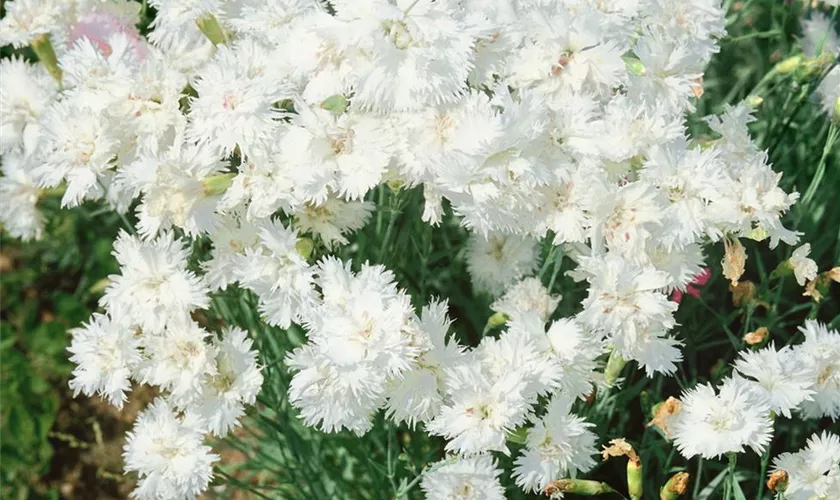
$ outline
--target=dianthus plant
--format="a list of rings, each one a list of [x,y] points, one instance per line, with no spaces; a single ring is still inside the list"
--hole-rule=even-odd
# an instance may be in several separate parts
[[[779,187],[780,177],[748,131],[757,99],[746,101],[704,118],[709,135],[689,136],[685,119],[703,92],[703,73],[726,30],[720,0],[187,0],[149,0],[157,15],[143,34],[137,29],[141,4],[124,1],[16,0],[5,4],[0,43],[33,48],[39,63],[12,56],[0,62],[2,108],[2,222],[7,232],[25,240],[45,237],[41,199],[59,194],[63,208],[98,202],[119,213],[127,224],[112,246],[120,271],[109,278],[96,313],[72,332],[73,392],[103,398],[120,409],[140,384],[154,385],[159,395],[140,413],[124,447],[125,469],[138,475],[134,498],[194,499],[209,487],[220,458],[208,444],[233,432],[258,400],[269,360],[288,370],[287,398],[302,423],[324,432],[365,434],[381,421],[438,437],[446,448],[412,483],[430,499],[504,498],[503,479],[528,493],[598,493],[622,486],[577,479],[592,469],[603,437],[574,408],[597,392],[617,391],[624,363],[634,362],[651,377],[673,375],[682,358],[675,314],[683,294],[694,294],[710,274],[724,274],[737,288],[746,261],[743,240],[797,246],[803,235],[786,228],[781,219],[800,196]],[[840,418],[840,334],[816,322],[803,325],[804,343],[742,352],[730,377],[715,385],[699,383],[665,405],[654,420],[685,458],[766,452],[777,416]],[[448,297],[417,297],[391,268],[385,251],[360,252],[359,232],[390,208],[381,201],[416,196],[420,209],[409,213],[419,224],[460,226],[466,237],[446,247],[469,271],[475,301],[493,298],[484,334],[471,339],[454,335]],[[780,455],[767,470],[785,472],[791,498],[835,498],[840,489],[840,442],[834,434],[814,435],[800,453]],[[291,327],[306,336],[281,359],[268,360],[255,349],[261,336]],[[805,243],[781,269],[793,272],[800,285],[813,284],[819,272]],[[208,321],[220,307],[245,307],[272,330]],[[554,284],[577,282],[585,297],[559,314]],[[837,113],[833,73],[819,95],[828,114]],[[603,453],[628,455],[631,467],[639,460],[629,443],[616,439]],[[808,50],[837,52],[840,43],[829,35]],[[547,277],[544,267],[565,258],[568,272]],[[812,40],[825,32],[816,13],[808,26]],[[706,262],[709,248],[725,248],[723,263]],[[381,228],[392,237],[403,230],[392,221]],[[252,301],[225,302],[233,290]],[[678,492],[682,476],[662,489]],[[628,494],[642,498],[632,479]]]

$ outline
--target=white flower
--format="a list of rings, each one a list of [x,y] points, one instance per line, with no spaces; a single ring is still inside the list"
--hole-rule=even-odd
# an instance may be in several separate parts
[[[86,37],[81,38],[58,60],[64,72],[63,80],[72,95],[98,111],[106,111],[108,105],[128,98],[140,63],[139,57],[129,37],[120,32],[107,37],[107,50],[103,50],[100,45]]]
[[[593,374],[597,365],[596,360],[604,351],[603,339],[584,327],[574,317],[559,319],[551,324],[545,334],[547,340],[550,347],[550,356],[552,363],[556,365],[560,373],[559,384],[563,392],[571,396],[580,397],[590,394],[593,384]]]
[[[424,307],[418,324],[415,343],[419,345],[420,351],[416,360],[416,366],[402,374],[402,377],[394,380],[388,390],[387,415],[398,423],[405,421],[413,427],[416,422],[429,422],[439,411],[446,395],[447,370],[462,361],[465,356],[462,348],[453,337],[446,338],[451,322],[447,316],[447,302],[432,301]]]
[[[610,252],[604,257],[591,257],[581,258],[581,268],[591,274],[588,295],[583,302],[583,309],[579,318],[592,329],[600,329],[611,334],[615,337],[621,337],[621,341],[631,348],[638,340],[639,336],[644,336],[646,332],[668,329],[674,326],[675,322],[672,315],[677,308],[677,304],[669,300],[662,290],[669,286],[671,282],[668,274],[651,267],[640,267]]]
[[[714,458],[730,452],[743,453],[747,446],[760,455],[771,440],[773,426],[770,417],[770,408],[766,400],[753,391],[749,382],[742,378],[736,376],[727,379],[722,383],[717,393],[711,385],[700,385],[684,392],[681,398],[681,411],[674,417],[673,434],[677,448],[684,457],[689,458],[699,455],[705,458]]]
[[[813,388],[815,392],[812,400],[803,402],[801,409],[807,418],[830,417],[833,421],[840,417],[840,334],[835,330],[829,330],[826,325],[813,320],[807,320],[804,326],[799,328],[805,335],[805,340],[794,348],[795,353],[799,356],[803,365],[813,367]]]
[[[215,211],[219,198],[218,194],[210,192],[206,183],[210,176],[221,173],[223,166],[207,147],[184,144],[179,142],[159,154],[141,155],[139,159],[121,171],[122,179],[143,195],[142,201],[137,210],[139,220],[138,229],[144,237],[151,238],[160,232],[176,227],[184,230],[187,235],[195,236],[213,229],[218,223]]]
[[[561,394],[554,396],[548,404],[545,416],[534,421],[534,426],[527,430],[526,446],[516,459],[513,474],[517,484],[525,490],[537,493],[541,491],[551,482],[559,478],[576,476],[578,472],[588,472],[596,463],[592,456],[598,453],[595,447],[597,437],[590,429],[593,425],[570,413],[573,399]]]
[[[61,27],[66,6],[64,0],[15,0],[5,4],[5,15],[0,24],[0,45],[12,45],[16,48],[24,47],[37,38],[57,30]]]
[[[57,92],[57,83],[44,69],[42,65],[31,64],[18,57],[12,57],[0,61],[0,108],[4,109],[0,117],[0,153],[6,154],[17,149],[27,154],[33,153],[41,135],[40,117],[52,102]]]
[[[207,343],[208,332],[191,321],[175,321],[170,323],[162,333],[144,335],[142,346],[145,360],[139,368],[139,375],[143,382],[158,386],[169,392],[173,402],[186,404],[198,398],[202,391],[202,381],[205,376],[212,377],[217,374],[215,347]]]
[[[188,320],[190,311],[209,306],[208,289],[201,279],[187,269],[187,248],[170,233],[164,233],[153,241],[145,242],[122,231],[115,242],[113,254],[120,265],[121,274],[108,276],[111,281],[100,302],[110,314],[112,319],[126,324],[139,326],[150,333],[160,333],[170,321]]]
[[[610,251],[618,253],[626,258],[636,260],[641,255],[648,240],[661,226],[665,209],[663,196],[650,184],[643,181],[624,184],[616,190],[605,192],[596,203],[592,215],[592,224],[601,231]],[[592,243],[599,244],[599,240]]]
[[[107,399],[109,403],[120,409],[127,399],[126,394],[131,388],[130,377],[141,361],[139,340],[134,330],[111,320],[108,316],[94,313],[87,324],[71,330],[72,340],[68,350],[71,354],[70,361],[76,365],[69,386],[74,392],[74,398],[81,392],[88,396],[97,394]]]
[[[215,58],[202,69],[193,86],[199,97],[191,99],[188,136],[196,141],[207,144],[222,157],[230,156],[237,147],[243,157],[247,158],[268,147],[270,142],[276,139],[276,135],[281,126],[282,111],[274,104],[291,97],[289,85],[283,78],[270,50],[251,39],[247,38],[230,46],[219,45]]]
[[[348,243],[346,235],[360,229],[365,226],[375,208],[374,204],[367,201],[346,201],[334,196],[328,196],[326,200],[321,203],[308,203],[300,210],[295,213],[297,228],[303,233],[309,233],[319,238],[329,248],[338,245],[343,245]]]
[[[225,0],[150,0],[150,5],[156,8],[158,12],[158,16],[170,23],[176,24],[183,24],[192,23],[205,15],[216,14],[225,2]]]
[[[234,327],[225,331],[220,340],[214,341],[215,361],[215,370],[209,375],[205,375],[202,385],[200,398],[187,406],[187,412],[196,412],[212,433],[220,437],[224,436],[239,423],[239,419],[244,415],[245,405],[253,405],[263,383],[263,376],[257,363],[257,352],[252,349],[252,342],[245,331]]]
[[[785,498],[792,500],[806,500],[835,498],[840,489],[840,436],[824,431],[820,434],[814,434],[808,439],[806,447],[795,453],[784,453],[778,456],[773,460],[772,471],[785,471],[789,478],[787,488],[784,493]]]
[[[163,398],[158,398],[138,416],[132,431],[128,433],[123,455],[126,471],[134,471],[138,473],[139,479],[137,486],[132,493],[133,497],[144,500],[167,500],[194,499],[206,489],[213,475],[212,464],[219,459],[218,455],[211,453],[211,448],[202,444],[204,438],[200,422],[190,417],[177,417],[172,407]]]
[[[805,243],[794,251],[788,262],[793,271],[798,284],[803,287],[807,281],[815,279],[818,273],[818,268],[816,262],[809,258],[811,248],[809,243]]]
[[[464,454],[472,454],[490,451],[499,451],[506,454],[510,453],[506,444],[507,434],[525,422],[532,404],[525,393],[526,387],[519,373],[512,371],[495,376],[477,358],[468,362],[454,367],[448,374],[450,402],[444,405],[440,412],[426,427],[430,434],[442,436],[450,441],[446,445],[446,451]]]
[[[14,237],[20,238],[24,241],[41,238],[43,233],[44,219],[37,205],[41,195],[40,190],[31,175],[31,168],[37,159],[24,157],[21,153],[8,153],[3,155],[1,168],[3,175],[0,179],[0,221],[3,225],[3,229]]]
[[[473,233],[470,238],[467,257],[468,268],[475,287],[480,290],[488,291],[493,295],[499,295],[508,287],[524,276],[533,273],[538,264],[539,254],[539,246],[537,240],[527,237],[499,233],[483,236],[478,233]]]
[[[210,260],[202,262],[202,269],[206,272],[204,279],[212,290],[220,289],[224,290],[230,284],[236,280],[237,266],[240,261],[239,256],[243,255],[247,248],[258,247],[260,227],[242,218],[234,217],[222,217],[219,225],[210,231],[213,248]]]
[[[551,295],[538,278],[531,277],[523,279],[507,290],[503,296],[493,302],[491,306],[492,310],[503,313],[510,317],[522,313],[535,312],[545,323],[552,314],[563,297],[559,295]]]
[[[292,123],[281,140],[281,154],[284,161],[291,165],[295,172],[295,184],[304,200],[320,204],[333,192],[349,200],[361,199],[372,188],[380,183],[392,160],[397,140],[390,123],[385,119],[374,115],[354,112],[337,115],[322,108],[311,108],[303,101],[296,101],[298,114],[294,116]]]
[[[499,479],[501,473],[497,468],[494,459],[489,455],[478,455],[471,457],[454,457],[446,458],[432,465],[430,469],[424,472],[420,485],[427,500],[504,500],[505,496],[504,491]]]
[[[742,351],[734,365],[735,370],[743,376],[755,380],[755,387],[769,403],[771,410],[790,418],[791,411],[805,401],[810,401],[815,391],[812,388],[815,377],[814,366],[797,355],[796,351],[786,346],[777,351],[772,343],[759,351]]]
[[[68,184],[62,200],[62,206],[76,206],[86,199],[95,199],[104,195],[103,178],[108,170],[113,168],[113,161],[120,151],[120,128],[108,122],[103,112],[77,100],[70,99],[55,103],[52,108],[44,113],[43,130],[46,147],[43,165],[35,169],[33,173],[44,187],[54,187],[64,181]]]
[[[384,405],[388,384],[414,366],[421,347],[413,344],[413,315],[408,296],[395,285],[393,274],[379,266],[364,265],[358,273],[352,273],[349,266],[334,258],[326,258],[319,263],[317,283],[324,297],[305,315],[309,341],[289,354],[287,363],[294,375],[289,388],[289,398],[307,425],[318,426],[329,433],[346,428],[360,435],[370,429],[372,414]]]
[[[448,0],[398,0],[394,2],[379,0],[370,0],[359,2],[336,2],[337,17],[350,21],[350,26],[360,31],[361,47],[368,57],[357,62],[353,107],[379,112],[417,110],[426,106],[454,102],[465,91],[465,81],[472,68],[472,46],[474,42],[467,25],[462,21],[459,5]]]
[[[296,246],[298,240],[296,231],[284,227],[278,219],[262,223],[258,231],[258,243],[233,253],[230,257],[231,261],[231,277],[243,287],[254,291],[260,298],[259,309],[269,324],[287,328],[292,321],[301,322],[314,301],[313,270],[298,252]]]

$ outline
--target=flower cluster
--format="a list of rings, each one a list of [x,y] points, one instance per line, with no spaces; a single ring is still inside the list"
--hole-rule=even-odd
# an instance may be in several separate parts
[[[702,92],[702,74],[725,30],[720,0],[635,0],[608,2],[581,0],[150,0],[158,13],[146,37],[136,31],[139,4],[126,1],[14,0],[0,24],[0,43],[33,47],[42,65],[14,58],[0,62],[2,165],[0,219],[8,232],[23,239],[41,238],[44,225],[39,200],[60,190],[65,208],[95,200],[138,219],[132,234],[121,233],[113,247],[121,272],[111,277],[98,314],[72,332],[73,390],[122,406],[134,383],[155,385],[163,394],[140,415],[125,448],[126,469],[140,474],[137,498],[193,498],[207,487],[217,456],[201,443],[205,435],[225,436],[255,401],[263,379],[249,334],[233,326],[218,333],[199,320],[213,293],[234,285],[254,292],[263,321],[282,328],[301,324],[308,338],[284,360],[293,374],[288,397],[306,424],[327,431],[368,432],[377,412],[446,439],[449,456],[425,473],[420,487],[431,499],[504,497],[492,451],[508,454],[511,434],[526,429],[512,476],[525,491],[543,491],[553,480],[591,470],[598,441],[589,424],[571,412],[576,400],[617,381],[603,370],[603,359],[638,362],[649,374],[674,372],[681,357],[671,294],[688,292],[708,274],[702,245],[723,241],[728,249],[723,273],[737,281],[744,258],[740,238],[795,245],[800,237],[780,222],[799,195],[783,191],[766,155],[750,138],[751,108],[743,102],[705,119],[713,138],[701,141],[687,134],[685,118]],[[840,335],[810,322],[801,346],[745,353],[719,390],[704,385],[685,393],[673,428],[678,447],[687,457],[766,447],[772,428],[771,414],[840,417],[840,379],[822,374],[840,374]],[[312,245],[331,251],[365,225],[376,207],[367,194],[382,184],[423,188],[423,220],[437,226],[444,216],[444,199],[470,235],[466,256],[475,291],[492,295],[501,331],[468,348],[451,337],[446,300],[434,300],[417,312],[390,270],[368,263],[356,268],[329,255],[313,262]],[[539,266],[541,240],[575,261],[570,276],[588,286],[581,310],[571,317],[552,317],[561,297],[552,295],[534,275]],[[802,282],[817,275],[806,246],[789,261]],[[210,242],[210,258],[191,266],[189,241]]]
[[[707,385],[700,385],[683,393],[678,410],[670,415],[665,426],[673,435],[676,445],[683,455],[689,458],[699,455],[709,459],[728,453],[743,452],[749,448],[760,454],[765,450],[772,437],[774,417],[781,416],[791,418],[794,411],[804,418],[830,418],[835,421],[840,415],[840,334],[813,320],[808,320],[800,330],[804,337],[802,342],[794,346],[778,349],[771,343],[762,349],[743,351],[733,365],[734,373],[722,381],[717,388]]]

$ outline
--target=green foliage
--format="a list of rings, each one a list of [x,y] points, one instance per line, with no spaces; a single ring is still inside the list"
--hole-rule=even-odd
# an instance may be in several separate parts
[[[0,422],[2,466],[0,494],[2,498],[57,497],[58,493],[40,484],[40,477],[49,472],[54,450],[50,434],[62,404],[62,397],[68,394],[67,381],[72,369],[66,350],[69,344],[68,330],[86,320],[96,305],[96,295],[88,289],[98,280],[115,271],[115,263],[110,255],[111,241],[115,234],[116,217],[93,217],[91,211],[57,212],[57,200],[48,200],[46,209],[50,217],[49,237],[40,242],[24,244],[2,237],[3,268],[0,289],[3,307],[0,322]]]

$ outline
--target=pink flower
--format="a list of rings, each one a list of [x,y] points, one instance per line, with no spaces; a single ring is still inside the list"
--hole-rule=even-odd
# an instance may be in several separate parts
[[[86,38],[94,44],[105,57],[109,56],[113,52],[108,39],[113,35],[121,32],[128,38],[135,56],[140,60],[144,59],[147,50],[137,29],[128,19],[106,11],[95,11],[84,14],[71,30],[68,39],[68,46],[72,46],[79,39]]]
[[[686,292],[696,297],[700,297],[700,291],[693,285],[700,286],[704,285],[712,278],[712,272],[711,268],[704,268],[701,272],[694,276],[691,282],[686,287]],[[675,289],[672,294],[672,300],[677,303],[681,302],[684,294],[681,290]]]

